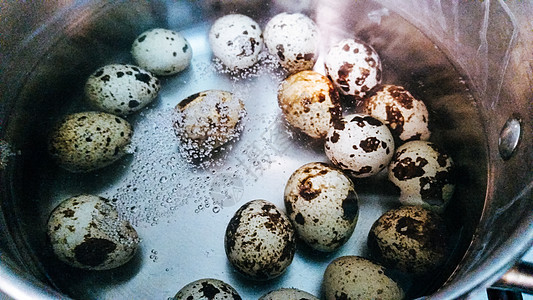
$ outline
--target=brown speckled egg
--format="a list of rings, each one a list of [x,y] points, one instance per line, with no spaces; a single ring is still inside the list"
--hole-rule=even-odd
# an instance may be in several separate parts
[[[259,298],[259,300],[318,300],[320,299],[304,291],[294,288],[280,288],[280,289],[272,291],[266,294]]]
[[[60,260],[74,267],[92,270],[105,270],[118,267],[129,261],[135,253],[139,242],[138,236],[135,230],[127,221],[120,218],[115,208],[110,205],[106,199],[92,195],[79,195],[68,199],[59,204],[52,212],[47,223],[48,236],[55,254]]]
[[[284,194],[285,207],[298,235],[303,241],[316,250],[329,252],[337,249],[345,243],[353,233],[358,217],[359,208],[357,195],[352,182],[341,170],[323,163],[316,162],[304,165],[295,171],[288,180]]]
[[[398,300],[403,299],[404,295],[403,289],[389,276],[387,269],[366,259],[356,256],[343,256],[332,261],[328,266],[324,274],[323,283],[324,292],[326,300],[351,299],[356,299],[367,300],[365,299]]]
[[[229,69],[234,70],[245,69],[255,64],[259,59],[259,55],[263,47],[263,40],[261,28],[254,20],[247,16],[240,14],[229,14],[217,19],[209,31],[209,42],[214,55]]]
[[[342,111],[338,93],[328,78],[316,72],[307,70],[296,73],[290,76],[281,83],[278,93],[278,103],[284,114],[285,118],[289,124],[312,138],[323,139],[326,135],[332,123],[339,121],[342,115]]]
[[[372,116],[382,121],[389,126],[393,135],[400,140],[404,141],[413,140],[428,140],[430,136],[430,132],[428,128],[428,112],[424,102],[415,98],[406,90],[402,86],[388,85],[383,85],[369,98],[364,103],[363,112]]]
[[[438,212],[442,212],[452,198],[455,187],[454,166],[452,159],[435,144],[427,141],[411,141],[404,144],[397,149],[389,166],[388,171],[389,180],[393,182],[401,191],[400,202],[405,205],[420,205]]]
[[[218,279],[207,278],[205,279],[201,279],[190,283],[185,286],[174,296],[174,300],[220,300],[241,300],[242,298],[234,288],[230,285]]]
[[[137,66],[124,64],[111,64],[100,68],[88,77],[85,87],[85,94],[89,103],[96,108],[105,112],[120,115],[127,115],[139,111],[155,99],[160,89],[160,81],[151,73]]]
[[[269,53],[277,58],[281,66],[291,73],[312,69],[318,57],[319,41],[319,31],[315,22],[305,15],[300,13],[289,14],[284,12],[273,17],[266,25],[264,31],[264,40]]]
[[[388,127],[380,121],[370,116],[363,114],[352,114],[345,117],[329,129],[325,142],[325,153],[332,163],[356,177],[368,177],[376,174],[386,167],[389,163],[394,153],[394,139]]]
[[[419,206],[402,206],[402,207],[388,211],[375,221],[368,235],[368,246],[370,251],[375,258],[385,266],[414,274],[422,274],[434,269],[442,264],[449,254],[447,246],[449,238],[449,235],[442,218],[437,214]]]
[[[333,83],[339,90],[342,94],[354,96],[358,99],[363,98],[367,93],[371,89],[381,82],[381,74],[382,70],[381,61],[376,51],[369,45],[357,40],[351,39],[345,39],[332,46],[325,58],[325,65],[327,74],[331,78]]]
[[[89,172],[109,165],[116,161],[126,154],[133,133],[131,125],[125,120],[121,118],[107,113],[99,112],[82,112],[66,116],[62,121],[57,124],[51,133],[48,147],[50,153],[61,167],[72,172]]]
[[[176,133],[181,140],[181,149],[187,157],[197,159],[202,159],[210,157],[214,151],[240,135],[240,121],[246,112],[242,101],[229,92],[220,90],[208,90],[194,94],[181,101],[175,108],[177,114],[175,125]]]
[[[291,263],[295,252],[295,234],[293,226],[287,216],[273,204],[264,200],[254,200],[242,205],[231,219],[227,227],[225,237],[225,247],[227,258],[234,267],[244,275],[255,280],[266,280],[274,278],[282,274]]]

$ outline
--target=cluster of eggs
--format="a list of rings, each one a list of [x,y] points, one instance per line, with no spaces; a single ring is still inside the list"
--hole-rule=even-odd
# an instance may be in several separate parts
[[[368,236],[368,244],[373,253],[373,259],[384,266],[412,274],[424,274],[442,264],[448,250],[448,234],[441,216],[453,193],[454,185],[452,173],[453,161],[438,146],[430,142],[429,115],[424,102],[415,98],[402,86],[381,83],[382,72],[380,56],[370,45],[355,39],[344,39],[331,47],[324,59],[325,75],[312,70],[317,60],[319,31],[313,21],[304,15],[283,13],[271,19],[265,27],[263,41],[256,22],[241,15],[228,15],[216,21],[210,36],[214,54],[230,69],[245,69],[258,62],[258,52],[245,51],[254,42],[258,48],[264,43],[269,53],[277,58],[289,75],[280,85],[278,92],[278,104],[288,124],[294,129],[324,144],[324,151],[332,165],[314,162],[302,166],[291,175],[286,186],[284,199],[287,215],[273,204],[262,200],[249,201],[239,209],[228,224],[225,239],[226,252],[229,260],[239,272],[252,279],[266,280],[279,276],[290,264],[295,251],[294,238],[298,237],[315,250],[327,252],[335,251],[349,239],[355,228],[359,211],[358,199],[352,179],[374,176],[386,169],[390,180],[401,190],[400,203],[406,205],[389,211],[376,220]],[[404,297],[403,290],[384,273],[382,267],[359,256],[340,257],[329,265],[324,276],[324,286],[327,299],[339,297],[357,298],[353,291],[365,297],[376,297],[376,290],[387,292],[379,297],[395,299]],[[234,28],[247,28],[245,22],[255,30],[253,37],[241,38],[250,31],[235,31],[236,35],[222,38],[223,28],[220,24]],[[360,110],[343,116],[342,96],[355,102]],[[254,57],[243,64],[240,56],[227,57],[223,47],[232,47],[232,53],[249,53]],[[352,278],[346,274],[360,273],[369,275]],[[244,41],[240,46],[228,41]]]
[[[290,75],[279,86],[277,103],[290,127],[324,144],[324,151],[331,164],[312,162],[299,167],[288,180],[284,193],[285,212],[266,200],[253,200],[240,207],[227,225],[224,241],[227,258],[240,273],[254,280],[267,280],[280,276],[292,262],[296,250],[295,241],[297,237],[316,250],[329,253],[338,249],[352,236],[359,214],[359,201],[352,179],[374,176],[387,168],[389,180],[401,190],[400,201],[404,206],[387,212],[375,222],[368,236],[368,245],[379,265],[359,256],[346,256],[335,259],[324,272],[324,287],[327,298],[376,298],[399,299],[405,296],[402,288],[385,274],[385,267],[416,274],[428,272],[442,263],[446,256],[448,234],[439,213],[444,210],[453,193],[452,159],[430,141],[427,107],[401,86],[381,84],[382,70],[379,55],[371,46],[355,39],[344,39],[331,47],[324,59],[325,75],[312,70],[319,56],[319,28],[310,18],[300,13],[282,13],[270,19],[262,32],[258,23],[244,15],[230,14],[216,20],[209,32],[209,42],[215,58],[232,71],[244,70],[258,63],[264,47]],[[85,86],[86,100],[97,110],[72,114],[63,119],[52,132],[48,149],[60,166],[71,172],[89,172],[110,165],[127,153],[133,131],[132,127],[123,117],[140,110],[156,98],[161,85],[156,76],[169,76],[184,70],[191,62],[192,50],[186,39],[178,32],[165,29],[152,29],[141,34],[134,41],[131,53],[137,65],[113,64],[100,68],[89,77]],[[61,260],[75,267],[96,270],[115,268],[131,259],[139,242],[136,232],[105,199],[91,195],[81,195],[64,200],[52,213],[48,223],[48,231],[54,252]],[[238,136],[241,130],[240,121],[246,112],[243,102],[230,92],[219,90],[206,90],[187,97],[176,106],[175,131],[190,159],[204,159]],[[190,283],[177,293],[175,299],[203,299],[206,289],[229,299],[240,299],[238,293],[229,285],[219,280],[208,278]],[[317,298],[297,289],[282,289],[265,294],[261,299],[303,296],[312,299]],[[344,115],[342,104],[344,95],[359,104],[360,111]]]

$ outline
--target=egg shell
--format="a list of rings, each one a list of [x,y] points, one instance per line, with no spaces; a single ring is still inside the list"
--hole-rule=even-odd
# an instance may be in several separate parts
[[[389,163],[393,155],[395,146],[393,137],[387,126],[380,121],[370,116],[363,114],[352,114],[346,116],[333,126],[329,130],[325,140],[325,153],[332,163],[344,170],[349,171],[351,175],[358,178],[371,176],[376,174],[386,167]]]
[[[228,68],[233,70],[249,68],[257,62],[259,58],[259,54],[263,48],[263,38],[260,26],[250,17],[240,14],[230,14],[217,19],[209,31],[209,42],[214,55]]]
[[[134,255],[139,243],[139,239],[136,231],[127,221],[120,218],[116,209],[109,204],[108,200],[97,196],[85,194],[69,198],[60,203],[52,212],[47,223],[47,233],[55,255],[62,261],[71,266],[91,270],[106,270],[118,267],[128,262]]]
[[[429,114],[424,102],[415,98],[404,87],[393,85],[383,85],[374,91],[376,92],[364,102],[363,112],[376,118],[388,125],[393,135],[396,138],[402,141],[417,140],[428,140],[431,134],[428,127]]]
[[[273,204],[264,200],[254,200],[242,205],[231,219],[227,227],[225,235],[225,249],[227,257],[231,264],[241,273],[247,277],[256,280],[267,280],[280,276],[292,262],[295,251],[295,235],[294,228],[287,216]]]
[[[390,210],[383,214],[373,225],[368,236],[368,247],[375,259],[387,267],[418,275],[434,270],[444,262],[450,253],[448,248],[449,234],[442,218],[437,214],[419,206],[403,206],[399,208]]]
[[[370,299],[379,299],[384,300],[403,299],[404,295],[403,289],[390,277],[389,271],[385,268],[364,258],[356,256],[342,256],[332,261],[325,270],[323,281],[323,287],[326,300],[347,299],[359,299],[363,300]]]
[[[314,21],[305,15],[300,13],[288,14],[290,13],[281,13],[269,20],[264,29],[264,40],[269,53],[278,58],[280,65],[290,73],[295,73],[304,70],[312,69],[318,57],[319,41],[319,31],[317,26]]]
[[[137,37],[132,45],[131,53],[136,63],[142,68],[156,75],[172,75],[184,70],[189,66],[192,59],[192,49],[189,43],[181,33],[171,30],[160,28],[154,28],[142,33]]]
[[[220,280],[211,278],[206,278],[204,279],[200,279],[190,283],[185,286],[174,296],[173,300],[187,300],[191,299],[198,300],[241,300],[242,298],[234,288],[230,285]]]
[[[367,93],[371,89],[381,82],[382,76],[382,67],[380,58],[377,52],[369,45],[361,41],[353,39],[344,39],[331,47],[324,60],[327,74],[331,79],[333,83],[343,95],[348,95],[355,96],[356,99],[362,99]]]
[[[311,294],[301,290],[294,288],[280,288],[280,289],[269,292],[258,299],[261,300],[320,300]]]
[[[338,93],[328,78],[323,75],[313,71],[305,70],[292,75],[285,79],[281,84],[278,93],[278,103],[288,123],[295,128],[309,136],[316,139],[324,139],[332,123],[339,121],[342,116],[342,110]]]
[[[230,92],[219,90],[209,90],[194,94],[183,100],[177,105],[175,109],[177,113],[175,124],[176,133],[181,140],[182,149],[188,156],[202,159],[210,157],[215,150],[239,136],[241,131],[240,125],[240,121],[246,113],[244,103]]]
[[[288,216],[294,226],[299,237],[307,244],[317,250],[327,252],[334,251],[344,244],[351,237],[357,222],[359,210],[358,198],[352,182],[341,170],[323,163],[313,162],[305,165],[296,170],[288,180],[284,193],[284,200]]]
[[[440,149],[436,144],[426,141],[411,141],[404,144],[397,149],[388,168],[388,174],[389,180],[395,184],[400,190],[400,202],[405,205],[419,205],[437,212],[443,212],[450,201],[453,195],[455,188],[454,163],[450,156]]]
[[[124,64],[111,64],[100,68],[90,75],[85,85],[85,94],[88,102],[94,107],[102,111],[118,115],[127,115],[139,111],[154,100],[157,96],[160,89],[160,81],[151,73],[137,66]]]
[[[61,167],[72,172],[90,172],[107,166],[118,160],[125,155],[130,144],[133,132],[132,127],[127,121],[117,116],[107,113],[90,111],[72,114],[67,116],[55,126],[50,135],[49,144],[49,152]]]

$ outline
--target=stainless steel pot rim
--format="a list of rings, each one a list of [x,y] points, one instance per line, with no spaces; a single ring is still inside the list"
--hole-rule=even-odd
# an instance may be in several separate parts
[[[498,279],[532,246],[533,236],[533,217],[522,221],[522,226],[514,231],[514,235],[509,237],[504,245],[498,248],[499,252],[491,253],[489,260],[477,269],[485,271],[481,272],[471,273],[459,282],[453,282],[449,285],[443,287],[432,296],[428,296],[428,298],[442,298],[446,299],[457,298],[461,296],[466,295],[473,290],[487,287]],[[69,298],[44,283],[30,277],[20,270],[6,263],[7,264],[0,264],[0,291],[15,299],[55,299],[60,298],[64,299]],[[60,12],[59,15],[67,15],[84,6],[88,1],[76,1],[74,7],[70,7]],[[33,33],[30,39],[36,35],[42,34],[42,32],[47,25],[45,24]],[[523,191],[530,192],[533,187],[533,183],[530,182],[528,186]],[[26,39],[24,43],[29,43],[29,39]]]

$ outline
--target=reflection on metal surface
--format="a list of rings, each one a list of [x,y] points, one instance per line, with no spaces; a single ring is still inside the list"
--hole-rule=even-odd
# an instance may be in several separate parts
[[[533,263],[526,262],[522,262],[511,268],[504,276],[493,285],[496,288],[504,289],[509,290],[513,290],[530,294],[533,294]]]
[[[499,142],[498,140],[499,147],[499,151],[500,155],[503,160],[507,160],[511,158],[515,152],[517,148],[521,138],[521,120],[517,115],[513,115],[507,120],[500,133]]]

